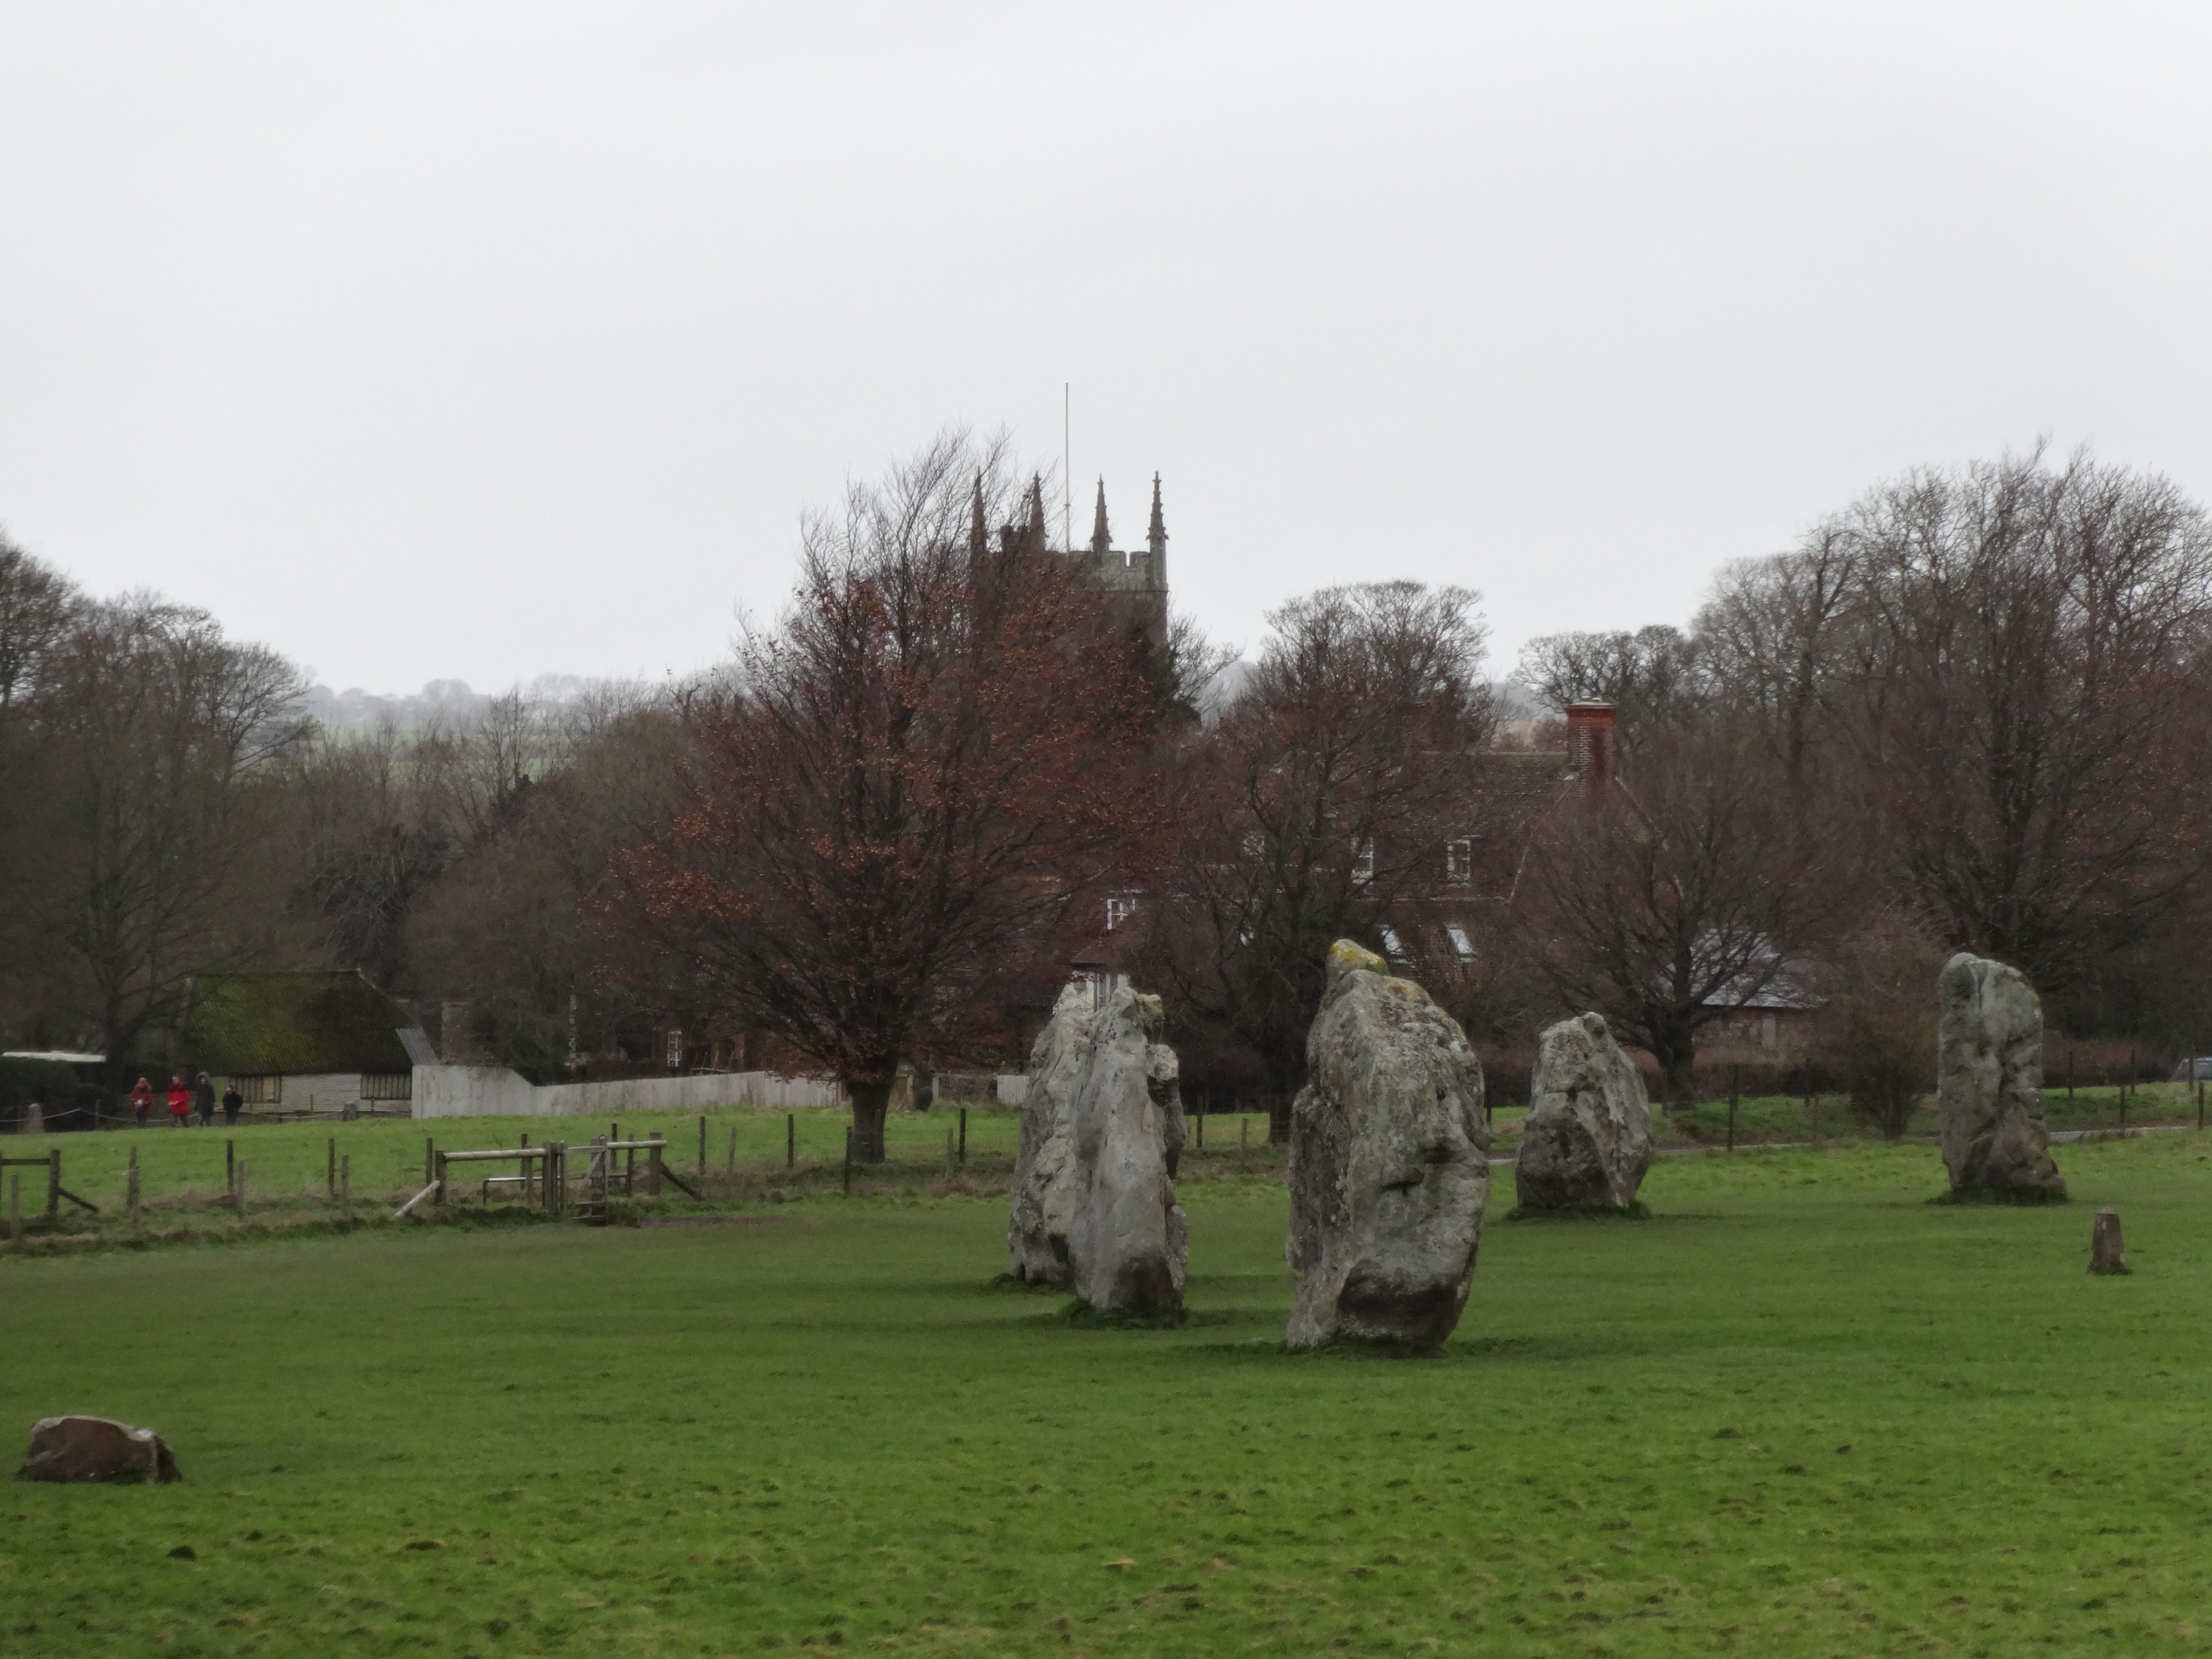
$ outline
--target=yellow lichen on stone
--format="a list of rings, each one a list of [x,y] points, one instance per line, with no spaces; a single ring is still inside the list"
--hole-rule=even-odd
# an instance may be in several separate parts
[[[1382,957],[1349,939],[1339,939],[1330,948],[1328,957],[1328,980],[1332,985],[1344,975],[1356,969],[1363,969],[1389,977],[1389,968]]]

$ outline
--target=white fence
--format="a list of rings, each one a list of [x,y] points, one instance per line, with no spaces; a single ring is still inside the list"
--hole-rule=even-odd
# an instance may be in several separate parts
[[[655,1110],[693,1110],[734,1107],[778,1110],[841,1105],[843,1098],[836,1084],[828,1080],[786,1078],[765,1072],[714,1073],[605,1082],[534,1085],[514,1071],[499,1066],[441,1065],[416,1066],[413,1074],[412,1116],[421,1118],[496,1115],[595,1115]]]

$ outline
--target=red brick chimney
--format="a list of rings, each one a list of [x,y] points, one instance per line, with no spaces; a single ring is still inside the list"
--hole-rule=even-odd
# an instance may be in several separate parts
[[[1613,779],[1616,706],[1607,702],[1583,702],[1569,704],[1565,710],[1568,728],[1570,760],[1572,769],[1582,780],[1586,792],[1593,797],[1607,791]]]

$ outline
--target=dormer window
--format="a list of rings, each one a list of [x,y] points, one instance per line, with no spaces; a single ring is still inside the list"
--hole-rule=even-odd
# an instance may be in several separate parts
[[[1474,860],[1474,844],[1473,837],[1462,837],[1447,842],[1445,848],[1446,879],[1449,885],[1461,886],[1470,884],[1473,881]]]
[[[1133,895],[1110,895],[1105,900],[1105,925],[1107,931],[1115,931],[1133,915],[1138,902]]]

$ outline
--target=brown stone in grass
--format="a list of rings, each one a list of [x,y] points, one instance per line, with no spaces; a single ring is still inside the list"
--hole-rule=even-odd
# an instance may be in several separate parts
[[[2088,1271],[2094,1274],[2121,1274],[2130,1272],[2124,1252],[2120,1219],[2115,1208],[2106,1207],[2099,1210],[2094,1218]]]
[[[41,1419],[33,1425],[26,1459],[17,1473],[17,1479],[58,1483],[170,1483],[181,1479],[173,1451],[153,1431],[102,1418],[74,1415]]]

